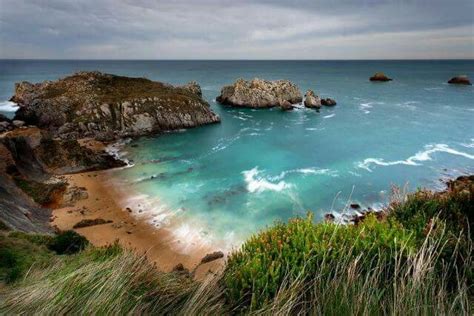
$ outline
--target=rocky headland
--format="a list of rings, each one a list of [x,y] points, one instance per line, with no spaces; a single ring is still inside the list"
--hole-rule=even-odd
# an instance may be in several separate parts
[[[237,107],[260,108],[282,107],[282,109],[290,109],[289,105],[302,102],[302,96],[298,86],[287,80],[283,80],[269,81],[256,78],[249,81],[243,79],[239,79],[231,85],[225,86],[222,88],[221,93],[216,99],[218,103]]]

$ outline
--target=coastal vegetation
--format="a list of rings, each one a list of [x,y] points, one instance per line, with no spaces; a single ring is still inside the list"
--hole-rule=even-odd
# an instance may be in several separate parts
[[[359,314],[463,314],[472,314],[473,290],[472,232],[474,200],[474,177],[462,177],[448,183],[448,188],[442,192],[419,191],[406,195],[395,189],[392,202],[380,213],[368,212],[358,215],[353,224],[339,224],[330,221],[315,223],[310,213],[305,218],[295,218],[286,223],[277,223],[250,238],[238,249],[229,255],[226,265],[221,273],[210,275],[203,281],[198,282],[184,271],[160,272],[143,256],[138,256],[115,245],[99,248],[79,242],[73,233],[64,233],[54,237],[3,231],[1,237],[2,251],[10,254],[1,256],[0,270],[5,286],[1,289],[0,313],[38,313],[47,314],[78,313],[211,314],[319,314],[336,315]],[[61,249],[74,249],[74,251],[59,251],[50,245],[57,244],[62,235]]]

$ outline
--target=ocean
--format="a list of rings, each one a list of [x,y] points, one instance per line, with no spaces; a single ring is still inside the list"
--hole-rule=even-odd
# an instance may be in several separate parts
[[[322,220],[324,214],[331,211],[340,212],[347,210],[348,203],[358,203],[363,207],[379,208],[388,202],[394,186],[413,191],[422,187],[438,190],[444,187],[442,180],[474,172],[474,86],[456,86],[445,83],[453,76],[464,73],[474,80],[474,60],[418,61],[49,61],[22,61],[2,60],[0,64],[0,112],[12,116],[15,106],[7,101],[13,93],[14,83],[23,80],[34,82],[56,79],[80,70],[95,70],[122,75],[143,77],[179,85],[195,79],[201,86],[204,97],[221,117],[223,123],[151,137],[144,137],[119,146],[120,154],[133,162],[133,167],[110,171],[113,184],[125,189],[130,195],[125,204],[141,211],[141,216],[157,227],[173,226],[177,238],[219,243],[228,247],[234,246],[252,234],[276,221],[284,221],[295,216],[303,216],[309,211],[315,212],[315,220]],[[323,107],[319,112],[301,107],[287,113],[276,109],[256,110],[225,107],[214,102],[222,87],[240,78],[250,79],[256,77],[268,79],[288,79],[298,85],[302,93],[311,88],[320,96],[334,98],[337,102],[336,107]],[[380,70],[395,80],[387,83],[370,83],[368,77]]]

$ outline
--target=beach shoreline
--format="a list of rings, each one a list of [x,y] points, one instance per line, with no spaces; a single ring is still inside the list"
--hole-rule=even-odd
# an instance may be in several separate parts
[[[194,245],[183,251],[181,245],[182,241],[175,237],[168,227],[154,227],[146,220],[145,216],[139,218],[131,214],[133,210],[122,207],[123,192],[113,184],[110,178],[110,170],[78,173],[64,176],[70,187],[84,188],[87,192],[87,197],[77,201],[72,205],[57,208],[52,211],[51,226],[59,230],[74,230],[85,237],[95,246],[106,246],[118,242],[121,246],[144,256],[160,270],[166,272],[171,271],[180,264],[193,273],[196,279],[203,279],[209,272],[213,273],[218,272],[224,265],[226,257],[202,264],[200,264],[203,257],[218,250],[211,245]],[[79,228],[72,227],[83,220],[93,220],[102,219],[107,223]]]

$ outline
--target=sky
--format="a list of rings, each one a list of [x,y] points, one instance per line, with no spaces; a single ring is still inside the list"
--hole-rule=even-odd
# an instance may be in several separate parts
[[[0,58],[93,59],[413,59],[474,58],[474,0],[304,0],[300,1],[178,0],[48,0],[0,0]]]

